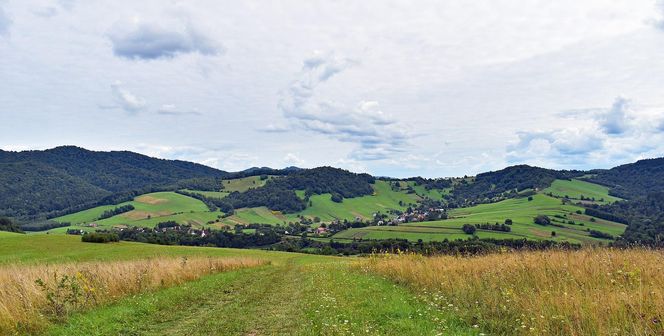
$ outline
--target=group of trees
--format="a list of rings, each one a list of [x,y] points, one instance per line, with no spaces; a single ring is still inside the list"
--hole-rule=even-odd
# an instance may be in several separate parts
[[[120,238],[118,234],[114,232],[95,232],[93,233],[87,233],[83,234],[81,238],[82,242],[98,243],[102,243],[119,242]]]
[[[323,254],[338,254],[349,255],[379,253],[387,253],[410,252],[427,255],[447,254],[452,255],[471,255],[497,252],[506,248],[517,250],[544,250],[553,248],[562,249],[579,249],[581,245],[565,242],[557,242],[550,240],[535,241],[524,239],[481,239],[474,237],[466,240],[447,240],[432,242],[425,242],[421,241],[413,242],[403,239],[371,240],[357,240],[350,242],[341,242],[332,240],[328,242],[316,241],[308,239],[292,239],[284,240],[270,247],[274,250]]]
[[[6,217],[0,217],[0,231],[17,232],[23,232],[18,225],[17,225],[10,219]]]
[[[260,247],[276,243],[281,240],[281,236],[273,229],[268,226],[261,226],[256,229],[255,233],[250,234],[246,233],[217,230],[205,230],[205,234],[192,234],[192,228],[189,226],[174,226],[167,230],[148,230],[140,228],[131,228],[125,229],[119,232],[120,239],[124,240],[163,245],[209,246],[218,247],[241,248]]]
[[[134,210],[136,208],[131,204],[127,204],[125,205],[119,206],[113,209],[104,211],[100,216],[99,219],[100,220],[108,218],[127,212]]]
[[[37,220],[39,221],[34,221],[23,224],[20,225],[21,230],[26,231],[34,232],[41,231],[45,231],[61,227],[67,227],[71,225],[69,222],[59,222],[51,220]]]
[[[484,223],[480,224],[464,224],[461,229],[467,234],[474,234],[477,229],[493,231],[511,232],[511,228],[509,225],[496,223],[495,224]]]

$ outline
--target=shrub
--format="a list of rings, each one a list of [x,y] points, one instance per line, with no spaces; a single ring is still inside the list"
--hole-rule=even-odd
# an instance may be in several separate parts
[[[592,230],[592,228],[589,232],[590,236],[597,238],[604,239],[609,239],[613,240],[614,238],[614,236],[610,234],[602,232],[597,230]]]
[[[504,223],[507,225],[512,225],[513,223],[512,219],[506,219]]]

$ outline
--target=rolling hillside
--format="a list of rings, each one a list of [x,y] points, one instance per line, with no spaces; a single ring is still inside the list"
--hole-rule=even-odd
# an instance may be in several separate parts
[[[588,236],[587,229],[596,230],[616,236],[620,235],[625,231],[626,225],[598,219],[591,221],[591,217],[576,213],[584,209],[574,205],[562,205],[560,200],[542,194],[538,194],[530,201],[526,198],[511,199],[495,203],[477,205],[472,207],[455,209],[450,212],[450,219],[438,221],[407,223],[396,226],[374,226],[350,229],[337,234],[332,238],[339,239],[387,239],[402,238],[414,241],[421,239],[425,241],[436,241],[460,239],[465,239],[469,237],[462,229],[463,224],[487,224],[504,223],[506,219],[512,219],[511,232],[506,232],[478,229],[475,234],[480,238],[513,239],[519,239],[524,238],[537,240],[548,239],[559,241],[568,241],[578,243],[595,243],[603,240]],[[543,226],[534,223],[533,218],[539,215],[548,215],[552,220],[554,225]],[[550,235],[552,231],[556,232],[555,236]]]
[[[175,184],[182,180],[197,178],[221,178],[228,173],[202,165],[183,161],[158,159],[131,152],[96,152],[72,146],[65,146],[42,151],[30,151],[16,152],[0,151],[0,215],[15,217],[21,217],[53,214],[69,208],[85,208],[98,203],[113,204],[113,197],[104,201],[105,197],[137,190],[157,188]]]

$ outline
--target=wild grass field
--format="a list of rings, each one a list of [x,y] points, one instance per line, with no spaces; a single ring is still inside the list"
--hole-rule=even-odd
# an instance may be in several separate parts
[[[527,198],[510,199],[496,203],[484,204],[466,208],[453,209],[449,214],[451,219],[438,221],[406,223],[398,226],[375,226],[352,229],[338,233],[333,237],[340,239],[374,239],[403,238],[415,241],[419,239],[426,241],[463,238],[470,236],[464,234],[461,229],[464,224],[503,223],[510,218],[513,222],[510,232],[479,230],[475,234],[481,238],[516,238],[564,240],[577,243],[597,243],[603,240],[588,236],[587,229],[597,230],[617,236],[623,233],[626,226],[621,224],[598,219],[591,220],[589,216],[576,213],[584,208],[569,204],[563,205],[561,200],[543,194],[533,195],[532,201]],[[557,226],[544,226],[535,224],[533,220],[536,215],[548,215]],[[556,232],[555,236],[551,235],[552,230]]]
[[[412,255],[375,257],[361,266],[368,274],[380,274],[418,292],[420,297],[442,310],[451,312],[489,335],[660,335],[664,333],[664,253],[660,250],[621,250],[588,248],[580,251],[551,251],[508,253],[474,257],[462,257],[442,256],[429,258]]]
[[[79,237],[60,235],[28,235],[0,233],[0,308],[2,334],[63,335],[333,335],[503,335],[528,334],[551,335],[657,335],[662,333],[664,293],[664,255],[661,251],[588,248],[578,251],[513,252],[470,257],[397,255],[379,255],[367,258],[346,258],[265,251],[153,245],[126,242],[107,244],[82,243]],[[43,279],[50,287],[56,270],[60,277],[69,273],[81,287],[81,304],[69,304],[69,310],[57,317],[35,280]],[[100,289],[98,301],[84,301],[85,293],[91,288]]]

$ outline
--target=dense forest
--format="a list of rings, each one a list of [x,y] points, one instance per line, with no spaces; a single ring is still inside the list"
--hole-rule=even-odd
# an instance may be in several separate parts
[[[664,247],[664,192],[656,192],[627,201],[622,201],[609,205],[598,207],[594,210],[617,217],[628,223],[626,230],[619,242],[623,244],[635,244]],[[596,217],[601,218],[601,216]]]
[[[650,193],[655,192],[664,191],[664,158],[651,159],[641,160],[634,163],[622,165],[608,170],[603,170],[593,171],[594,176],[587,180],[610,187],[610,194],[617,197],[628,199],[638,198]]]

